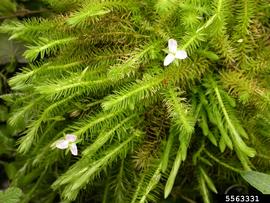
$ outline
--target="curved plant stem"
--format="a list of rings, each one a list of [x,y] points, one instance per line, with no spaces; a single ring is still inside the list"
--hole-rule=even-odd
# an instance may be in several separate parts
[[[218,159],[213,155],[205,149],[202,151],[204,151],[207,156],[208,156],[216,162],[225,167],[235,172],[240,173],[242,172],[242,170],[235,168],[223,162]]]

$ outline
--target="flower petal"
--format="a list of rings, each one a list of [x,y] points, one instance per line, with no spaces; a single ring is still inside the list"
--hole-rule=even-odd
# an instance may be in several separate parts
[[[70,142],[75,142],[77,138],[76,135],[72,134],[66,134],[65,139]]]
[[[173,53],[176,53],[177,49],[177,41],[173,39],[169,39],[168,44],[169,51]]]
[[[75,143],[74,143],[70,145],[70,150],[73,155],[76,156],[78,155],[78,152],[77,147]]]
[[[172,54],[169,54],[165,57],[164,62],[164,66],[166,66],[173,62],[175,58],[176,57]]]
[[[188,57],[187,54],[188,53],[184,50],[178,50],[176,53],[175,57],[179,59],[184,59]]]
[[[68,148],[68,144],[69,142],[67,140],[63,139],[59,140],[56,142],[56,147],[60,149],[64,149]]]

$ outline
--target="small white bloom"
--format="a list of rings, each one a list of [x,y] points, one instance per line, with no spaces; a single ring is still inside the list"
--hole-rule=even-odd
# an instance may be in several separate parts
[[[66,134],[65,138],[63,139],[58,140],[55,145],[57,148],[61,149],[65,149],[69,148],[72,154],[76,156],[77,154],[78,156],[78,152],[77,147],[75,142],[77,138],[75,135],[71,134]]]
[[[243,42],[243,39],[240,39],[236,42],[241,43]]]
[[[187,52],[184,50],[177,50],[177,41],[173,39],[169,39],[168,43],[169,53],[165,58],[164,61],[164,66],[168,66],[171,63],[177,58],[178,59],[183,59],[187,58]]]

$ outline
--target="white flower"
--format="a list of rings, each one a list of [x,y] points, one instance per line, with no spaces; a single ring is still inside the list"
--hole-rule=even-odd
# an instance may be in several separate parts
[[[187,52],[184,50],[177,50],[177,41],[173,39],[169,39],[168,43],[169,53],[165,58],[164,61],[164,66],[168,66],[171,63],[177,58],[178,59],[183,59],[187,58]]]
[[[72,154],[76,156],[77,154],[78,156],[78,152],[77,147],[75,142],[77,138],[75,135],[71,134],[66,134],[65,138],[63,139],[61,139],[57,141],[55,146],[60,149],[65,149],[69,148]]]
[[[236,42],[241,43],[243,42],[243,39],[240,39]]]

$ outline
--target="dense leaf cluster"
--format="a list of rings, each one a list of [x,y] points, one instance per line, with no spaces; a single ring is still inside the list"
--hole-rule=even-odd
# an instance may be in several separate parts
[[[246,184],[240,175],[244,171],[258,170],[265,172],[269,166],[270,96],[269,76],[270,70],[269,22],[270,8],[267,0],[213,0],[62,0],[42,0],[52,9],[46,18],[32,18],[22,21],[6,21],[0,28],[1,32],[9,33],[11,39],[22,40],[28,45],[24,56],[31,63],[9,81],[14,93],[2,97],[12,104],[13,110],[9,123],[20,132],[18,152],[22,153],[23,165],[14,178],[14,184],[23,188],[26,200],[45,202],[56,202],[59,194],[62,200],[82,202],[90,201],[101,202],[155,202],[166,197],[193,200],[200,198],[205,202],[211,202],[211,193],[223,192],[227,188],[217,187],[221,183],[227,187],[232,184],[231,177],[236,183]],[[163,66],[168,39],[176,39],[180,50],[187,50],[188,58],[184,60],[176,60],[167,67]],[[69,132],[78,136],[79,157],[72,157],[69,152],[55,148],[55,142]]]

